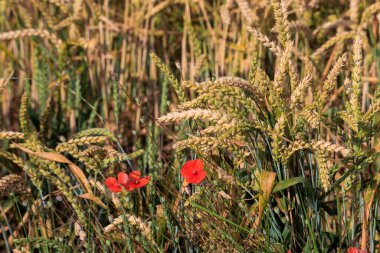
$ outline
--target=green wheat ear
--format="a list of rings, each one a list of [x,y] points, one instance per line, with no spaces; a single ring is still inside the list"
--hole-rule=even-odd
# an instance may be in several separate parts
[[[186,101],[185,93],[184,92],[183,88],[177,79],[167,65],[153,52],[152,53],[151,51],[150,56],[153,62],[155,62],[155,63],[163,73],[165,77],[169,80],[170,83],[173,87],[179,99],[180,103],[182,103]]]
[[[49,69],[46,60],[41,57],[41,53],[37,49],[36,51],[33,58],[35,68],[34,71],[37,89],[38,91],[38,96],[40,108],[40,112],[43,112],[46,102],[48,95],[48,89]]]
[[[256,51],[253,54],[253,56],[250,67],[249,74],[249,83],[253,86],[254,86],[256,73],[258,65],[258,55]]]
[[[194,28],[190,22],[186,20],[185,23],[185,27],[187,27],[189,36],[192,44],[193,44],[194,49],[194,53],[196,57],[200,57],[202,54],[202,50],[200,41],[197,39],[197,35],[194,29]]]
[[[29,135],[32,132],[31,127],[29,120],[29,116],[28,112],[29,106],[29,94],[26,92],[25,91],[21,99],[21,102],[19,114],[20,127],[25,136]]]
[[[116,125],[117,127],[119,126],[120,108],[120,97],[118,83],[117,81],[113,80],[112,83],[112,94],[114,106],[114,113]]]

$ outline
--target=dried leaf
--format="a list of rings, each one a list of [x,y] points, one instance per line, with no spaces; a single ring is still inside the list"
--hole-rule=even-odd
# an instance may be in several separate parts
[[[244,147],[248,146],[246,142],[238,140],[231,140],[230,142],[235,145],[239,147]]]
[[[260,223],[263,213],[268,202],[272,191],[275,184],[275,180],[276,174],[277,173],[268,171],[263,170],[258,176],[258,182],[260,187],[259,204],[259,210],[258,217],[255,222],[255,227],[258,227]]]
[[[365,189],[364,194],[364,210],[362,224],[362,232],[361,245],[361,249],[364,250],[366,249],[367,237],[368,233],[367,232],[368,221],[371,209],[372,204],[374,199],[377,187],[374,188],[372,187]]]
[[[223,191],[221,191],[217,194],[220,196],[225,199],[229,199],[228,200],[232,199],[232,197],[230,195]]]
[[[72,172],[83,186],[88,193],[92,193],[92,190],[90,185],[85,175],[81,169],[64,156],[58,153],[50,152],[35,152],[30,150],[15,143],[13,143],[13,147],[14,146],[29,154],[37,156],[51,161],[68,164],[70,169]]]
[[[91,193],[86,193],[79,196],[79,197],[90,200],[94,202],[99,205],[105,209],[109,209],[108,208],[98,197]]]
[[[380,150],[380,141],[375,145],[377,146],[373,147],[373,151],[376,153],[378,153]]]

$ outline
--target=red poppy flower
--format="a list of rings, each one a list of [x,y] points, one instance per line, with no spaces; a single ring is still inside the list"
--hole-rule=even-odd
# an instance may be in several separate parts
[[[203,181],[203,180],[206,176],[206,172],[202,169],[204,169],[204,164],[202,160],[201,159],[197,159],[195,160],[190,160],[185,163],[181,170],[181,175],[185,178],[188,183],[198,184]]]
[[[354,247],[349,247],[347,253],[367,253],[367,252]]]
[[[116,181],[116,178],[112,177],[108,177],[105,181],[105,185],[113,192],[121,192],[122,188],[121,185],[125,187],[124,185],[126,185],[128,181],[128,176],[127,174],[123,172],[119,172],[118,174],[118,178]]]
[[[140,171],[132,171],[128,176],[125,172],[120,172],[118,173],[118,177],[117,181],[116,178],[112,177],[107,178],[105,181],[106,186],[113,192],[117,193],[122,191],[122,188],[124,188],[128,191],[132,191],[133,189],[138,188],[145,186],[149,182],[150,178],[149,176],[141,178],[140,177],[141,174]]]
[[[136,170],[137,171],[133,171],[129,174],[129,178],[127,183],[123,185],[128,191],[132,191],[133,189],[142,187],[149,183],[150,177],[151,176],[145,176],[147,177],[140,178],[141,172]]]
[[[119,184],[123,185],[127,184],[129,177],[126,173],[122,172],[119,172],[118,175],[118,180]]]

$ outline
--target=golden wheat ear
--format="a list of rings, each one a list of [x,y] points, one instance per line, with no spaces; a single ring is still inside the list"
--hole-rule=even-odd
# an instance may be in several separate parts
[[[13,193],[22,195],[26,194],[30,194],[30,188],[27,187],[24,179],[21,175],[15,174],[10,174],[1,178],[0,179],[0,198],[5,197]]]
[[[25,29],[23,30],[12,31],[8,32],[0,33],[0,40],[8,40],[17,39],[25,37],[38,37],[49,40],[51,43],[59,49],[63,45],[63,41],[56,36],[56,35],[51,33],[47,30],[35,29]]]

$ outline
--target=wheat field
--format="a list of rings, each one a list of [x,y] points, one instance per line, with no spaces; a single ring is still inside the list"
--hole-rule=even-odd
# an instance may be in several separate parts
[[[372,0],[122,0],[0,0],[0,201],[0,252],[176,252],[180,253],[217,252],[268,252],[289,253],[346,252],[351,253],[380,252],[380,158],[380,2]]]

